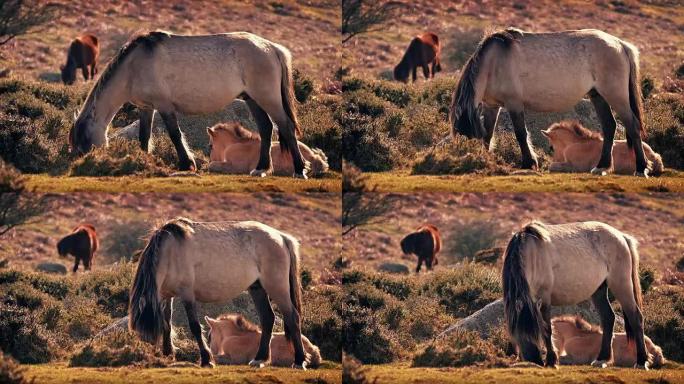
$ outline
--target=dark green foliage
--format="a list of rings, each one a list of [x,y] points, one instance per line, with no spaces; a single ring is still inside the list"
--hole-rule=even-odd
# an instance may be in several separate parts
[[[682,272],[684,272],[684,256],[683,256],[677,261],[675,266],[677,271]]]
[[[655,84],[652,78],[648,76],[642,76],[641,82],[642,96],[643,99],[647,99],[651,94],[655,88]]]
[[[653,290],[644,296],[644,305],[642,311],[644,314],[644,326],[645,334],[651,338],[653,342],[662,348],[664,356],[668,359],[680,362],[684,362],[684,349],[681,347],[684,343],[684,287],[678,286],[665,286]]]
[[[308,290],[304,293],[302,302],[304,315],[302,319],[302,333],[308,337],[312,343],[319,347],[323,359],[335,361],[341,361],[341,352],[343,325],[342,315],[344,311],[342,290],[338,287],[327,287],[316,292],[312,290]]]
[[[119,318],[127,315],[130,288],[132,284],[135,271],[135,265],[130,263],[123,263],[112,269],[92,272],[84,277],[80,282],[78,289],[79,293],[85,296],[93,296],[96,300],[97,304],[107,313],[114,318]]]
[[[27,117],[15,114],[9,115],[0,111],[0,154],[3,160],[11,164],[19,170],[28,173],[34,173],[45,172],[49,170],[58,162],[57,158],[62,148],[60,148],[53,142],[47,136],[34,121]]]
[[[25,368],[21,368],[19,364],[10,356],[4,354],[0,349],[0,383],[9,384],[25,384],[34,382],[32,381],[28,381],[24,376]]]
[[[677,68],[674,73],[677,79],[684,79],[684,62],[677,67]]]
[[[316,102],[312,101],[302,105],[298,111],[298,116],[302,129],[302,136],[298,139],[313,148],[319,148],[326,154],[330,168],[337,171],[341,171],[342,155],[341,148],[342,134],[341,117],[343,113],[342,98],[338,96],[333,96],[325,97],[321,96]]]
[[[502,293],[498,271],[493,268],[471,263],[461,265],[458,269],[439,271],[431,275],[423,285],[421,289],[425,295],[437,298],[446,309],[447,313],[459,318],[466,317],[493,301],[501,297]]]
[[[345,118],[345,127],[342,138],[342,151],[345,160],[349,161],[363,171],[384,171],[392,169],[398,156],[397,151],[390,138],[386,135],[382,133],[377,121],[359,114],[347,114]]]
[[[296,68],[293,72],[295,97],[299,103],[305,103],[314,90],[315,84],[313,78],[304,74]]]
[[[389,363],[397,359],[401,350],[397,335],[389,330],[386,325],[382,316],[369,309],[356,306],[351,306],[344,312],[343,345],[343,351],[353,355],[366,364],[380,364]]]
[[[25,308],[0,303],[0,350],[9,354],[21,363],[27,364],[44,363],[51,361],[54,356],[53,352],[55,345],[51,335],[40,322],[36,313]]]
[[[25,272],[9,269],[7,270],[0,271],[0,286],[20,282],[25,282],[29,284],[37,290],[47,294],[57,299],[64,299],[71,289],[71,285],[68,279],[64,277],[59,277],[42,273]]]
[[[664,165],[671,168],[684,169],[684,137],[684,97],[676,94],[662,95],[649,99],[645,104],[646,115],[645,120],[647,136],[646,142],[658,153],[662,156]]]

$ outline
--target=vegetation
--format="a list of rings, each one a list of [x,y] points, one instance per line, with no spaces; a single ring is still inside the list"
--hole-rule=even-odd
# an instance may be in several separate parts
[[[378,220],[386,213],[392,210],[393,206],[393,199],[389,196],[376,193],[372,190],[368,190],[365,184],[365,180],[354,166],[345,164],[344,173],[344,192],[342,196],[342,236],[361,226],[369,225]]]
[[[48,207],[49,203],[49,199],[44,196],[33,194],[25,185],[25,179],[12,166],[7,164],[0,160],[0,236],[6,233],[17,226],[26,224],[41,215]]]
[[[388,2],[380,3],[371,1],[366,3],[362,0],[342,0],[342,22],[341,31],[344,36],[342,42],[344,43],[357,35],[364,33],[368,33],[378,29],[387,21],[391,19],[393,15],[399,8],[399,3],[395,2]]]
[[[21,368],[17,362],[9,356],[4,355],[2,351],[0,351],[0,382],[8,384],[24,384],[29,382],[24,376],[25,368]]]
[[[16,37],[32,32],[38,31],[39,27],[47,23],[55,17],[56,11],[56,6],[52,4],[29,0],[5,0],[0,5],[0,46],[6,44]]]

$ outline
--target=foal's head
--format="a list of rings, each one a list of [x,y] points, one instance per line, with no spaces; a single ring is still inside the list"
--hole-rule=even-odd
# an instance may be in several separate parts
[[[260,328],[245,318],[240,314],[224,314],[215,319],[205,316],[205,320],[210,327],[212,338],[216,338],[219,340],[225,337],[245,334],[256,333],[260,333]]]
[[[211,148],[210,159],[213,161],[221,161],[224,150],[228,145],[239,143],[260,143],[260,138],[257,134],[252,132],[236,122],[230,122],[228,123],[219,123],[207,129],[207,134],[209,135]]]
[[[542,130],[541,133],[546,137],[547,137],[553,147],[557,149],[579,142],[594,141],[602,141],[602,135],[585,128],[578,120],[565,120],[551,125],[547,130]]]

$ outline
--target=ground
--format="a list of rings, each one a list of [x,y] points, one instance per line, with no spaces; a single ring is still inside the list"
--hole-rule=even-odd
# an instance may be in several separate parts
[[[140,382],[177,384],[184,383],[235,383],[313,383],[321,384],[328,383],[341,383],[341,369],[339,364],[327,363],[321,368],[309,370],[304,372],[285,368],[266,368],[257,370],[244,366],[219,366],[213,369],[199,368],[156,368],[150,369],[133,367],[111,368],[70,368],[65,364],[56,364],[27,365],[26,377],[35,379],[35,383],[103,383]]]
[[[475,367],[467,368],[411,368],[406,364],[390,364],[384,365],[363,366],[367,370],[365,375],[371,382],[376,379],[378,383],[505,383],[511,384],[524,383],[618,383],[622,384],[631,383],[684,383],[684,370],[681,365],[674,365],[670,368],[645,372],[626,368],[614,368],[602,370],[590,367],[562,367],[558,370],[534,368],[483,369]]]

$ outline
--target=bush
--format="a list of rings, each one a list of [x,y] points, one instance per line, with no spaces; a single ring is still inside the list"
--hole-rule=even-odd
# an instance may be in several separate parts
[[[650,99],[646,102],[645,111],[648,137],[646,141],[657,152],[661,155],[665,166],[678,169],[684,169],[684,151],[680,150],[684,147],[684,96],[673,94],[671,95],[662,95]]]
[[[23,384],[32,383],[33,381],[29,382],[23,375],[25,371],[25,368],[21,368],[19,364],[10,357],[12,356],[5,355],[0,350],[0,383],[9,384]]]
[[[410,116],[401,135],[405,142],[408,142],[413,148],[422,149],[433,145],[446,137],[449,133],[449,126],[432,107],[418,104],[410,107],[406,109],[406,114]]]
[[[133,280],[135,272],[135,265],[132,263],[122,263],[109,270],[100,270],[92,272],[82,277],[79,284],[78,293],[81,295],[94,298],[99,306],[112,317],[119,318],[127,315],[129,299],[129,293]]]
[[[298,116],[302,129],[302,137],[299,139],[311,147],[320,149],[327,155],[330,169],[340,171],[341,169],[342,155],[341,151],[342,129],[339,116],[342,112],[342,99],[338,96],[332,96],[319,100],[313,100],[303,105],[298,112]]]
[[[115,176],[134,175],[157,176],[166,176],[170,173],[170,169],[164,165],[160,159],[148,153],[143,152],[136,142],[122,139],[116,139],[111,141],[109,147],[98,147],[73,163],[70,170],[70,176]]]
[[[136,253],[144,248],[147,242],[147,236],[150,231],[150,224],[145,221],[136,218],[129,221],[118,222],[112,225],[107,237],[103,242],[103,246],[109,262],[124,261],[129,261],[133,260]]]
[[[303,309],[304,315],[302,321],[302,333],[308,337],[312,343],[319,347],[322,356],[324,360],[341,361],[341,354],[343,323],[340,314],[343,310],[342,293],[339,287],[322,288],[319,292],[309,291],[305,291],[303,301]]]
[[[366,116],[355,114],[346,114],[345,119],[345,127],[342,138],[342,152],[345,160],[351,162],[356,166],[363,171],[384,171],[391,170],[395,165],[399,156],[392,140],[386,134],[382,133],[377,120],[371,119]]]
[[[450,315],[460,318],[466,317],[491,302],[501,297],[502,293],[498,271],[493,268],[472,263],[467,263],[456,269],[437,272],[428,277],[420,289],[427,297],[435,297]]]
[[[461,136],[457,136],[451,140],[427,151],[413,163],[412,174],[453,174],[457,175],[471,173],[475,173],[489,175],[497,175],[508,174],[510,170],[508,166],[504,164],[502,160],[487,151],[480,140],[474,139],[468,139]]]
[[[64,146],[60,146],[49,138],[41,129],[36,122],[27,117],[16,115],[10,115],[0,112],[0,154],[3,160],[11,164],[19,170],[26,173],[37,173],[49,171],[56,167],[61,167],[58,157],[60,153],[66,150]]]
[[[369,309],[356,306],[351,306],[346,308],[344,315],[343,340],[343,351],[353,355],[365,364],[382,364],[392,362],[398,358],[401,350],[398,338],[396,334],[388,330],[383,318],[377,313]]]
[[[448,234],[444,246],[445,250],[444,255],[446,259],[452,262],[463,260],[473,260],[478,251],[486,249],[493,248],[502,237],[503,231],[497,222],[493,220],[471,220],[467,221],[454,223],[448,230]]]
[[[409,335],[412,342],[417,343],[432,339],[449,326],[455,323],[456,319],[445,312],[438,299],[433,297],[427,297],[422,295],[413,297],[406,301],[404,305],[408,314],[401,323],[401,332]]]
[[[309,77],[298,70],[296,68],[293,72],[295,97],[299,103],[305,103],[309,98],[309,97],[314,90],[315,86],[313,78]]]
[[[661,347],[666,358],[680,362],[684,362],[684,351],[681,347],[684,343],[684,287],[678,286],[666,286],[653,290],[644,296],[644,303],[642,311],[644,314],[644,326],[645,334],[651,338],[653,342]]]
[[[70,339],[78,341],[87,339],[93,337],[101,330],[111,323],[111,318],[103,313],[97,303],[95,298],[80,296],[72,296],[63,301],[64,309],[64,317],[62,325],[60,327],[62,332],[68,335]]]
[[[449,42],[444,50],[452,53],[448,57],[449,63],[455,68],[461,68],[475,51],[484,34],[483,29],[474,28],[473,28],[462,31],[455,31],[449,40]]]
[[[342,382],[345,384],[370,384],[371,382],[365,377],[366,369],[363,368],[361,363],[351,355],[345,354],[342,360]]]
[[[26,282],[39,291],[43,292],[57,299],[64,299],[71,289],[71,282],[65,277],[61,277],[35,272],[24,272],[10,269],[8,270],[0,271],[0,285],[11,284],[18,282]]]
[[[139,338],[127,331],[118,331],[111,334],[97,339],[85,345],[70,357],[69,366],[74,367],[116,367],[137,364],[149,367],[161,367],[166,365],[164,360],[154,346],[150,344],[142,342]]]
[[[46,363],[51,361],[54,357],[55,343],[53,336],[40,322],[37,313],[24,308],[0,303],[0,350],[11,355],[21,363],[26,364]]]
[[[499,348],[488,340],[481,339],[479,335],[475,332],[458,332],[458,331],[438,340],[426,348],[421,352],[414,356],[412,363],[412,367],[458,367],[471,366],[475,365],[489,368],[492,367],[507,367],[512,361],[506,357],[505,351]]]
[[[370,91],[364,89],[345,95],[346,103],[346,110],[348,113],[359,114],[371,117],[372,118],[379,118],[384,112],[387,107],[387,102],[383,100]]]

